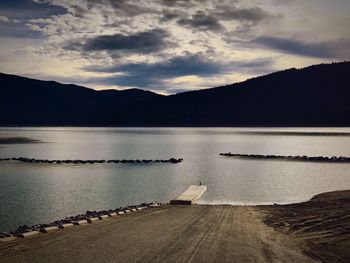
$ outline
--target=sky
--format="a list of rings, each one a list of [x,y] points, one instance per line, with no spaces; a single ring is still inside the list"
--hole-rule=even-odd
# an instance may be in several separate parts
[[[0,72],[65,83],[72,83],[96,89],[116,89],[139,88],[163,94],[169,94],[230,84],[268,73],[294,67],[299,68],[315,64],[350,60],[350,0],[169,0],[0,0]]]

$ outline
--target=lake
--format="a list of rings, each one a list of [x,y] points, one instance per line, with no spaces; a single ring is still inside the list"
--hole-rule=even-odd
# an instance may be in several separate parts
[[[8,162],[0,162],[0,231],[12,230],[23,224],[47,223],[68,216],[83,213],[87,210],[99,210],[154,201],[168,201],[179,194],[190,185],[201,182],[207,185],[207,191],[201,199],[201,203],[216,204],[221,203],[247,205],[254,204],[289,203],[304,201],[318,193],[335,190],[350,189],[350,164],[275,160],[237,159],[219,156],[220,151],[245,154],[302,155],[315,156],[350,156],[350,128],[344,128],[197,128],[74,128],[37,127],[33,128],[0,128],[0,138],[21,137],[40,140],[36,143],[0,144],[0,158],[13,157],[23,157],[45,159],[154,159],[184,158],[184,162],[177,164],[162,163],[142,164],[103,164],[81,165],[29,164],[12,161]]]

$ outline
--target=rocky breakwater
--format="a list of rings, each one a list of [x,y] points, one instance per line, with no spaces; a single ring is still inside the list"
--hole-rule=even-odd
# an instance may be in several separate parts
[[[112,160],[59,160],[37,159],[33,158],[21,157],[14,157],[12,158],[0,158],[0,161],[16,161],[25,163],[44,164],[101,164],[105,163],[126,164],[139,164],[162,163],[169,163],[173,164],[180,163],[184,160],[181,158],[159,159],[154,160],[150,159],[124,159],[118,160],[120,159]]]
[[[237,158],[261,159],[271,159],[286,160],[303,161],[324,162],[334,162],[343,163],[350,162],[350,157],[338,156],[327,157],[323,156],[296,156],[268,155],[247,154],[238,154],[229,152],[227,153],[220,153],[221,156]]]
[[[134,212],[149,208],[158,207],[168,203],[160,203],[156,202],[154,203],[143,203],[139,205],[134,205],[107,210],[95,211],[86,211],[86,213],[68,217],[48,223],[43,224],[29,225],[24,225],[20,226],[15,230],[8,232],[4,232],[0,233],[0,241],[6,242],[18,238],[22,238],[33,235],[41,233],[46,233],[53,230],[64,229],[70,227],[77,226],[86,223],[92,223],[95,221],[103,220],[103,219],[115,216]]]

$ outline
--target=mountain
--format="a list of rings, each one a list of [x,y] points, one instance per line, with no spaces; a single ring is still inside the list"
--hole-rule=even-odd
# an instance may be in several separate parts
[[[330,64],[322,64],[300,69],[290,69],[255,78],[239,83],[220,87],[182,93],[168,96],[163,96],[150,92],[134,89],[122,91],[109,90],[103,91],[97,91],[74,85],[65,85],[55,82],[41,81],[10,75],[0,74],[0,125],[78,125],[87,126],[91,125],[108,126],[350,126],[350,89],[349,85],[350,61]]]
[[[130,89],[121,91],[113,90],[105,90],[99,91],[75,85],[66,85],[51,81],[44,81],[0,73],[0,125],[87,125],[91,124],[96,125],[104,118],[105,113],[112,109],[115,111],[121,108],[126,108],[130,105],[139,103],[154,98],[161,97],[161,95],[151,92],[138,89]]]

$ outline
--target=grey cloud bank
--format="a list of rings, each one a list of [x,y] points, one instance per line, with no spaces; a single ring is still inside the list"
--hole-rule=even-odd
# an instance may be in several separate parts
[[[83,49],[86,51],[111,50],[118,50],[129,51],[139,53],[150,53],[158,51],[162,49],[166,46],[165,38],[167,37],[167,33],[163,30],[157,29],[144,32],[139,32],[135,34],[125,35],[118,34],[112,35],[103,35],[90,39],[84,44]]]
[[[89,66],[82,69],[89,72],[117,73],[122,74],[115,76],[99,79],[100,78],[90,79],[90,82],[94,82],[129,87],[150,87],[154,90],[162,90],[168,79],[191,75],[205,77],[209,77],[222,74],[226,74],[233,71],[249,70],[250,71],[258,71],[262,68],[266,69],[263,73],[273,70],[272,69],[273,60],[269,59],[246,61],[236,61],[228,63],[219,63],[205,58],[204,54],[188,54],[164,61],[155,63],[136,63],[104,67],[99,65]]]
[[[265,36],[267,37],[260,37],[256,39],[252,42],[265,47],[278,50],[284,52],[297,55],[313,57],[322,58],[350,58],[350,51],[348,47],[350,46],[350,40],[342,39],[325,42],[305,42],[292,39],[281,38],[277,37]]]

